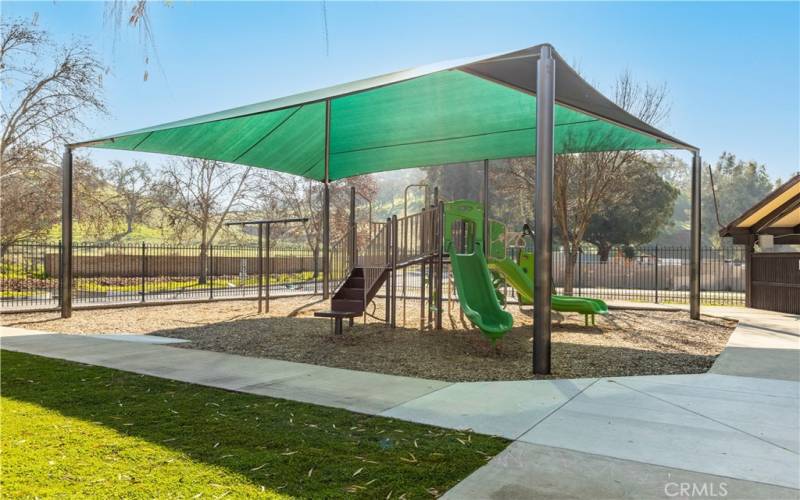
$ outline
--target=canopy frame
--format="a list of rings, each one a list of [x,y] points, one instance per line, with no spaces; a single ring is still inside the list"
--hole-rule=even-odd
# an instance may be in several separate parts
[[[323,184],[322,242],[323,248],[323,299],[329,296],[329,277],[331,150],[331,100],[401,83],[446,70],[457,70],[536,97],[536,162],[535,225],[537,237],[535,243],[535,297],[533,369],[535,374],[549,374],[551,367],[550,341],[551,335],[551,306],[549,298],[552,287],[552,231],[555,119],[555,105],[576,111],[627,130],[642,134],[670,147],[687,150],[693,154],[691,191],[690,318],[700,319],[700,213],[701,161],[699,149],[661,132],[621,110],[589,85],[561,58],[548,43],[512,53],[436,66],[431,69],[416,69],[383,76],[277,100],[284,103],[283,108],[270,101],[255,106],[252,115],[321,102],[325,103],[323,175],[320,180]],[[116,138],[147,131],[143,129],[125,134],[69,144],[65,148],[63,159],[62,240],[64,246],[61,265],[62,275],[60,295],[61,317],[68,318],[72,313],[72,288],[73,150],[82,147],[96,147],[115,142]],[[523,58],[537,58],[534,74],[521,76],[530,85],[526,86],[476,70],[474,66],[495,64],[498,75],[509,72],[502,64]],[[251,115],[236,115],[236,109],[220,113],[220,120]],[[163,130],[179,121],[152,128],[151,132]],[[606,113],[598,111],[589,106],[575,104],[581,99]],[[566,83],[559,99],[559,78]],[[183,121],[200,120],[203,116]],[[510,76],[520,78],[518,73]]]

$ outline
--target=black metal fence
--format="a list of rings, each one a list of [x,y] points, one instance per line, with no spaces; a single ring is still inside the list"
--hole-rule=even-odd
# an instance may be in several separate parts
[[[654,247],[614,250],[604,259],[595,251],[583,251],[578,254],[573,266],[573,294],[609,300],[655,303],[688,304],[690,285],[690,249],[682,247]],[[740,247],[701,248],[701,303],[708,305],[745,305],[745,282],[744,249]],[[563,294],[569,256],[563,252],[555,252],[553,266],[556,291]]]
[[[73,301],[75,305],[104,305],[234,298],[256,298],[258,288],[258,250],[256,246],[232,246],[212,245],[204,253],[199,246],[138,244],[134,245],[76,244],[73,248]],[[595,252],[583,251],[577,256],[573,269],[573,294],[611,300],[651,303],[689,303],[689,248],[648,247],[629,251],[612,251],[605,260]],[[0,248],[0,311],[58,308],[61,244],[26,244]],[[270,251],[269,263],[263,266],[263,284],[269,284],[271,297],[322,293],[321,256],[317,256],[307,247],[275,244]],[[701,283],[701,299],[703,304],[726,305],[744,305],[745,276],[743,248],[738,247],[702,248]],[[423,277],[417,268],[410,268],[398,285],[404,289],[406,298],[418,297]],[[563,252],[554,252],[554,282],[557,293],[564,293],[568,256]],[[519,249],[511,249],[512,255]]]
[[[103,305],[233,298],[255,298],[258,292],[259,274],[257,246],[234,246],[212,245],[203,251],[200,246],[148,244],[127,245],[89,244],[74,244],[73,249],[73,304],[79,307],[83,305]],[[59,304],[61,244],[16,244],[0,249],[0,308],[5,311],[56,308]],[[273,245],[262,269],[262,282],[272,297],[322,293],[321,262],[308,247]]]

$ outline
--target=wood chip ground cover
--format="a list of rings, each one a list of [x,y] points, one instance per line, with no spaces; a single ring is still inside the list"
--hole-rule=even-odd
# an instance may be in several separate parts
[[[515,318],[515,328],[494,346],[462,320],[457,304],[445,305],[444,331],[419,330],[419,301],[407,300],[405,313],[398,307],[398,328],[390,329],[381,321],[369,318],[366,324],[360,319],[340,336],[333,335],[330,320],[313,318],[313,312],[329,306],[318,298],[296,297],[272,300],[269,314],[257,315],[254,301],[238,301],[117,309],[76,311],[71,319],[63,320],[53,313],[16,314],[2,317],[6,325],[67,333],[142,333],[192,340],[180,348],[208,350],[360,370],[450,381],[513,380],[531,379],[531,319],[529,310],[508,306]],[[563,322],[553,328],[553,377],[563,378],[690,373],[706,372],[729,339],[735,322],[703,316],[700,322],[690,320],[685,312],[615,310],[607,317],[597,317],[597,326],[585,326],[581,315],[567,314]],[[383,317],[383,300],[376,300],[374,315]]]

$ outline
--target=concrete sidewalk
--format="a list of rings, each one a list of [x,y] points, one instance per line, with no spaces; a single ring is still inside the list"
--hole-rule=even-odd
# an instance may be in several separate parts
[[[115,341],[84,336],[51,334],[8,328],[0,329],[2,348],[245,392],[285,398],[450,428],[466,428],[515,440],[511,446],[448,493],[448,498],[641,498],[688,496],[681,488],[692,487],[727,498],[800,498],[800,317],[738,308],[704,308],[703,312],[741,320],[727,347],[709,374],[540,381],[453,383],[384,375],[151,344]]]

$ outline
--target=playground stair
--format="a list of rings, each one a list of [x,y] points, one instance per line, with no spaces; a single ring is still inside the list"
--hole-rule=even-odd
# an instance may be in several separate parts
[[[326,317],[334,319],[335,324],[334,329],[335,334],[342,334],[342,320],[346,317],[352,326],[354,318],[363,314],[367,306],[377,293],[389,274],[389,268],[374,269],[370,268],[368,274],[363,267],[354,267],[338,289],[331,298],[331,310],[315,312],[315,317]]]

